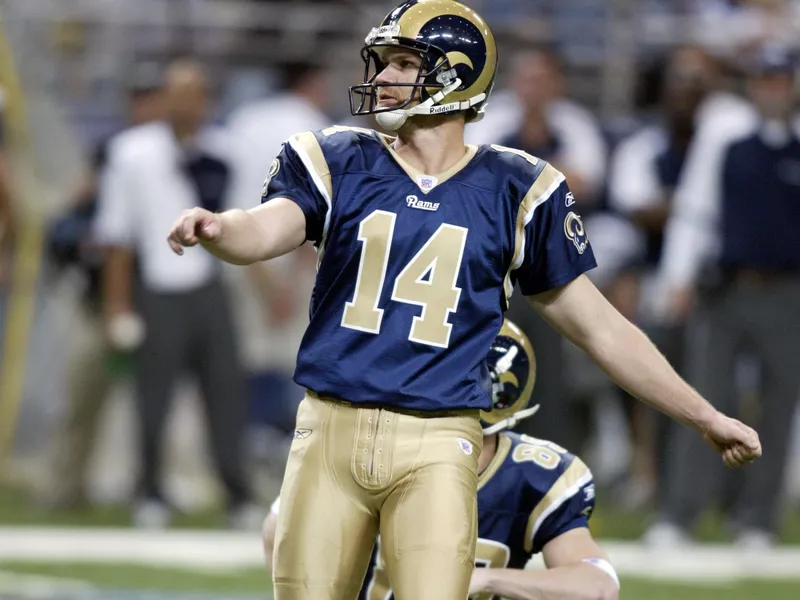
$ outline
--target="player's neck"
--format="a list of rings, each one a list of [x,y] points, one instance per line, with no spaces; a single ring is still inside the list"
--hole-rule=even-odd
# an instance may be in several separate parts
[[[478,466],[478,474],[480,475],[488,466],[496,454],[498,439],[498,434],[483,437],[483,447],[480,456]]]
[[[448,119],[439,122],[434,126],[430,126],[429,122],[423,126],[410,122],[398,132],[398,136],[392,146],[396,153],[413,167],[423,173],[434,176],[445,172],[463,158],[467,150],[464,141],[464,120]]]

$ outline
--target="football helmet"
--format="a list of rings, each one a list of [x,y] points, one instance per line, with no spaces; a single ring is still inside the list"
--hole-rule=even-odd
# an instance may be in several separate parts
[[[491,391],[493,406],[492,411],[481,411],[481,423],[484,435],[491,435],[505,429],[511,429],[520,421],[533,415],[539,410],[539,404],[528,408],[536,377],[536,362],[534,350],[527,336],[512,322],[506,319],[499,333],[496,337],[489,351],[487,363],[491,379]]]
[[[388,130],[398,130],[411,115],[448,114],[466,110],[468,123],[482,118],[488,97],[494,85],[497,65],[497,52],[494,37],[484,20],[472,9],[454,0],[406,0],[386,16],[379,26],[371,30],[361,51],[365,66],[363,83],[349,87],[351,114],[355,116],[374,114],[380,125]],[[419,54],[422,60],[415,83],[376,83],[376,78],[387,66],[383,59],[388,48],[404,48]],[[409,98],[399,106],[378,108],[378,95],[380,86],[391,87],[408,86],[412,88]],[[413,100],[419,100],[419,104],[409,107]]]

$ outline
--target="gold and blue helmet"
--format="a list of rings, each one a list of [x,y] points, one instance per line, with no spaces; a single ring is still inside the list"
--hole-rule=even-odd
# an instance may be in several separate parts
[[[491,379],[491,391],[493,406],[491,411],[481,411],[481,421],[484,435],[490,435],[505,429],[511,429],[520,421],[536,413],[540,405],[529,407],[536,377],[536,360],[534,350],[527,336],[512,322],[506,318],[490,349],[486,360]]]
[[[378,27],[371,29],[360,54],[365,63],[365,72],[362,84],[350,87],[351,115],[375,114],[380,124],[388,129],[396,130],[413,114],[447,114],[465,111],[467,122],[481,119],[488,98],[494,85],[497,66],[497,52],[493,34],[483,19],[472,9],[454,0],[406,0],[387,15]],[[394,46],[420,54],[422,61],[415,83],[383,84],[374,81],[386,66],[383,58],[385,50]],[[412,86],[413,90],[407,101],[398,106],[378,108],[379,88],[383,85],[388,87]],[[408,108],[416,98],[421,103]]]

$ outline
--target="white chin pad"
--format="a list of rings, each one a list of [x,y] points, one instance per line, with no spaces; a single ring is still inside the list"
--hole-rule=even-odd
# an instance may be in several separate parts
[[[398,131],[405,123],[410,115],[408,111],[401,109],[397,109],[399,110],[378,113],[375,115],[375,119],[381,127],[390,131]]]
[[[419,114],[432,114],[433,107],[449,94],[461,85],[460,79],[456,79],[435,94],[416,106],[406,109],[397,109],[393,111],[382,112],[375,115],[376,120],[381,127],[391,131],[396,131],[400,129],[412,115]]]

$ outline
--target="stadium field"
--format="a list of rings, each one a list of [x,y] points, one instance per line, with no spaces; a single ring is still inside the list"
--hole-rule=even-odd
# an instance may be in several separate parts
[[[269,599],[271,586],[269,574],[265,570],[251,569],[221,573],[122,565],[61,564],[0,562],[0,598],[20,600],[90,600],[97,598],[112,600],[221,600],[226,597],[234,600]],[[732,583],[682,584],[627,577],[623,581],[622,600],[750,600],[754,599],[795,600],[800,596],[800,581],[760,580],[748,580]]]
[[[113,508],[77,513],[44,513],[20,495],[6,491],[0,498],[0,600],[224,600],[270,600],[271,581],[263,565],[259,533],[236,533],[219,529],[221,515],[214,511],[180,517],[175,528],[158,533],[131,529],[125,509]],[[647,524],[647,515],[618,514],[600,509],[592,526],[622,578],[624,600],[800,600],[800,546],[786,544],[768,552],[746,553],[729,544],[720,520],[712,517],[701,524],[698,532],[707,542],[677,551],[667,552],[651,550],[634,541]],[[797,516],[787,518],[783,541],[796,544],[800,537]]]
[[[85,510],[46,511],[37,506],[26,493],[0,482],[0,527],[9,525],[18,526],[89,527],[93,528],[116,527],[130,526],[130,514],[125,507],[102,507]],[[646,510],[632,511],[620,511],[600,501],[590,522],[594,537],[624,540],[634,540],[639,539],[652,519],[652,513]],[[178,530],[213,529],[224,525],[224,513],[220,510],[211,508],[198,513],[176,515],[173,527]],[[705,542],[723,543],[731,539],[722,519],[712,513],[700,520],[695,532],[698,539]],[[783,544],[800,546],[800,510],[788,511],[783,520],[780,537]]]

